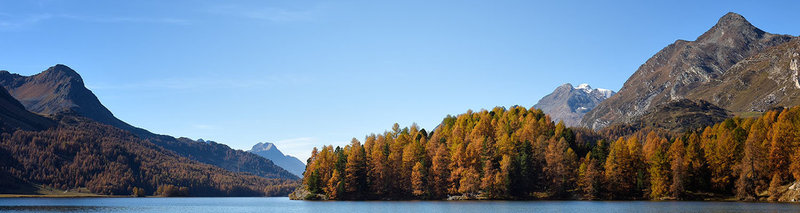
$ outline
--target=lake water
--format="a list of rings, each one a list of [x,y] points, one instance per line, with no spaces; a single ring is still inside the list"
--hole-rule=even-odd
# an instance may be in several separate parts
[[[706,202],[691,202],[667,201],[663,202],[643,201],[367,201],[361,202],[339,201],[293,201],[286,198],[0,198],[0,212],[188,212],[192,213],[211,212],[281,212],[326,213],[394,212],[450,212],[454,213],[475,212],[631,212],[800,212],[800,204],[770,203]]]

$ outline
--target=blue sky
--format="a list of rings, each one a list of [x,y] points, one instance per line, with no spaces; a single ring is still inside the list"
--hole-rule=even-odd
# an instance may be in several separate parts
[[[659,50],[677,39],[693,40],[716,23],[717,19],[729,11],[740,13],[756,26],[768,32],[798,35],[797,14],[800,5],[792,1],[765,3],[757,1],[628,1],[606,2],[544,1],[142,1],[0,1],[0,69],[27,75],[35,74],[57,63],[66,64],[82,74],[87,85],[116,116],[132,124],[158,133],[214,140],[238,149],[248,149],[257,142],[274,142],[286,153],[306,159],[312,147],[327,144],[344,145],[353,137],[360,139],[371,132],[383,132],[396,122],[403,126],[415,123],[429,130],[435,127],[445,115],[498,106],[522,105],[528,107],[562,83],[588,83],[595,87],[618,90],[639,65]]]

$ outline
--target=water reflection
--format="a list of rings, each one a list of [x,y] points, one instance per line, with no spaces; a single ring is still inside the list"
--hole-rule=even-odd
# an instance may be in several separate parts
[[[121,207],[97,206],[0,206],[0,212],[117,212],[126,211],[127,208]]]
[[[0,212],[156,212],[160,213],[179,212],[201,213],[206,212],[275,212],[320,213],[393,212],[479,213],[494,212],[655,212],[663,212],[668,213],[681,212],[800,212],[800,205],[783,203],[700,202],[674,201],[655,202],[651,201],[451,201],[368,201],[364,202],[352,201],[311,202],[307,201],[292,201],[287,198],[0,198]]]

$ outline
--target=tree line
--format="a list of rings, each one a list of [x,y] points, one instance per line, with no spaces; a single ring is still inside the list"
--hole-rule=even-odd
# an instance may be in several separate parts
[[[390,131],[366,136],[363,143],[355,138],[345,147],[324,146],[311,152],[303,179],[303,189],[336,200],[393,199],[444,199],[448,198],[493,199],[697,199],[712,197],[735,197],[744,200],[777,199],[782,185],[800,179],[800,153],[798,147],[800,136],[800,107],[767,112],[756,118],[731,118],[701,129],[679,132],[651,128],[635,129],[616,127],[597,132],[581,128],[567,128],[561,123],[555,123],[540,110],[515,106],[508,109],[502,107],[446,117],[433,132],[429,133],[415,124],[401,129],[396,123]]]

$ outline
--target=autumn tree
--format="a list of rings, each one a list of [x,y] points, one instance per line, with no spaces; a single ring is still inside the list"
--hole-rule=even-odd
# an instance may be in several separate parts
[[[341,179],[340,175],[339,170],[333,170],[332,176],[329,180],[325,189],[325,192],[329,199],[340,199],[341,194],[344,190],[343,184],[341,183]]]
[[[469,195],[474,195],[480,190],[481,180],[480,174],[474,167],[470,167],[462,171],[461,178],[459,181],[458,193]]]
[[[660,199],[665,197],[686,198],[690,195],[716,194],[733,195],[749,200],[766,191],[775,195],[782,185],[798,179],[800,175],[800,156],[798,148],[800,117],[800,106],[781,112],[771,111],[758,118],[732,118],[697,131],[675,132],[653,128],[642,129],[615,127],[605,132],[625,133],[617,140],[608,144],[608,133],[599,134],[592,130],[566,127],[563,123],[556,123],[540,110],[515,106],[510,108],[496,107],[491,110],[471,111],[455,116],[447,116],[435,130],[429,133],[415,125],[403,128],[395,124],[389,132],[367,135],[363,146],[355,139],[345,148],[328,146],[313,150],[302,182],[313,193],[323,193],[334,199],[442,199],[452,196],[498,199],[565,198],[579,197],[586,199]],[[121,186],[107,185],[107,175],[102,177],[96,190],[118,190]],[[123,188],[123,193],[132,193],[134,186],[128,185]],[[116,169],[117,173],[127,176],[125,169]],[[41,143],[35,138],[25,144]],[[33,174],[38,178],[47,178],[42,174]],[[264,187],[264,191],[273,191],[271,187]],[[86,158],[85,162],[93,162],[93,158]]]
[[[687,176],[685,185],[687,191],[700,191],[708,189],[710,172],[708,170],[708,164],[705,158],[705,151],[702,149],[700,136],[696,132],[686,135],[686,148],[685,161]]]
[[[584,157],[579,168],[579,178],[578,185],[580,190],[583,194],[583,199],[592,200],[598,199],[601,197],[602,183],[603,179],[598,160],[592,157],[592,153],[587,153],[586,157]]]
[[[685,159],[686,152],[684,143],[682,139],[678,138],[671,144],[668,150],[668,154],[670,163],[671,177],[671,183],[669,188],[671,196],[680,199],[685,196],[685,191],[687,175],[687,167]]]
[[[545,156],[547,165],[544,170],[550,182],[550,186],[548,188],[549,193],[556,198],[561,198],[566,196],[567,191],[571,189],[571,184],[574,183],[574,177],[576,157],[574,152],[569,148],[565,139],[561,137],[558,141],[552,140],[548,146]]]
[[[345,171],[344,185],[346,196],[351,199],[361,199],[366,193],[367,184],[366,167],[366,157],[364,148],[357,139],[353,138],[349,147],[349,153],[347,156],[347,161]]]
[[[370,152],[368,171],[368,180],[370,183],[369,189],[375,196],[380,197],[386,196],[391,182],[391,172],[388,163],[387,154],[389,151],[388,145],[385,141],[385,136],[381,135],[382,136],[377,136]]]
[[[449,158],[450,158],[448,150],[444,144],[440,144],[437,148],[432,159],[432,164],[428,180],[429,180],[429,185],[432,189],[432,196],[437,198],[441,198],[446,196],[449,185],[448,179],[449,175]]]
[[[665,138],[656,142],[654,150],[649,159],[649,166],[648,170],[650,177],[650,196],[652,199],[656,199],[668,196],[669,192],[670,163],[669,158],[666,152],[667,151],[661,147],[666,147],[666,143]]]
[[[607,186],[607,191],[610,192],[612,198],[616,199],[625,198],[635,198],[640,194],[642,185],[640,181],[643,173],[642,165],[644,163],[641,158],[640,151],[636,138],[632,137],[626,141],[623,137],[611,144],[610,152],[605,163],[605,175]]]
[[[429,188],[427,183],[428,179],[427,176],[426,171],[421,162],[417,162],[412,169],[412,184],[413,194],[418,197],[422,198],[426,198],[428,194],[428,190]]]
[[[491,198],[495,198],[499,196],[498,194],[500,190],[497,184],[496,178],[499,174],[497,169],[490,160],[486,160],[483,167],[484,173],[481,179],[481,186],[480,186],[482,190],[486,196]]]

